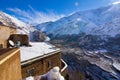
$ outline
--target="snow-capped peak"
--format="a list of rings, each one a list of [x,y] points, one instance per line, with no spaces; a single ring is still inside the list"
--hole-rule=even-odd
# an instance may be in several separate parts
[[[13,22],[18,26],[24,27],[28,25],[27,24],[21,21],[16,18],[5,13],[4,14],[4,15],[10,18],[12,22]]]
[[[120,33],[120,27],[119,29],[120,23],[119,24],[120,20],[120,4],[117,4],[118,3],[120,2],[120,1],[115,3],[116,5],[111,5],[106,7],[102,7],[97,9],[95,9],[84,11],[77,12],[71,15],[60,19],[60,20],[54,22],[50,22],[37,25],[36,28],[45,32],[48,34],[50,34],[57,35],[57,34],[61,35],[65,35],[78,34],[82,32],[88,34],[103,35],[107,35],[114,36]]]
[[[120,0],[117,1],[112,3],[113,5],[120,4]]]
[[[25,34],[29,34],[30,31],[34,31],[34,28],[30,26],[30,25],[25,23],[10,15],[1,11],[0,12],[0,22],[5,25],[8,26],[16,28],[18,31],[18,33]]]

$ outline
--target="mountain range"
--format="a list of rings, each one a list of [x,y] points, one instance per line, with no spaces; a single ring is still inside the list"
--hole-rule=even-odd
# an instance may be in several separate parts
[[[101,8],[83,11],[76,12],[73,14],[62,18],[54,22],[48,22],[36,25],[37,26],[32,26],[23,22],[12,16],[8,14],[1,11],[0,14],[0,24],[17,28],[19,34],[29,34],[31,39],[31,41],[43,41],[47,39],[49,40],[49,38],[43,33],[41,32],[45,32],[48,36],[53,35],[51,43],[55,44],[62,49],[63,57],[63,59],[65,59],[70,68],[77,71],[81,70],[85,72],[86,75],[94,79],[88,79],[90,80],[120,80],[120,73],[117,68],[119,68],[120,56],[120,4],[116,4],[114,5],[110,5],[106,7],[101,7]],[[110,69],[111,70],[116,73],[109,73]],[[113,67],[115,64],[115,70]],[[62,48],[61,46],[62,44]]]
[[[13,27],[17,29],[17,34],[25,34],[30,35],[30,40],[33,41],[43,41],[49,38],[43,33],[34,28],[32,25],[28,24],[25,23],[20,20],[19,20],[15,17],[8,14],[4,12],[0,11],[0,24],[3,25],[10,26],[8,27]]]
[[[82,32],[87,33],[85,34],[100,35],[105,35],[114,36],[118,34],[120,34],[120,4],[116,4],[114,5],[110,5],[106,7],[102,7],[97,9],[88,10],[84,11],[80,11],[66,17],[64,17],[54,22],[48,22],[40,24],[36,26],[37,29],[47,33],[47,34],[60,35],[65,35],[78,34]]]
[[[120,73],[119,69],[120,65],[119,66],[120,58],[120,4],[116,4],[114,5],[110,5],[106,7],[101,7],[101,8],[84,11],[80,11],[66,17],[64,17],[54,22],[49,22],[40,24],[36,26],[37,29],[44,32],[49,36],[53,39],[52,40],[51,42],[56,45],[62,49],[63,57],[63,59],[65,59],[69,67],[70,67],[69,70],[73,71],[77,70],[76,71],[84,72],[89,78],[84,80],[120,80]]]

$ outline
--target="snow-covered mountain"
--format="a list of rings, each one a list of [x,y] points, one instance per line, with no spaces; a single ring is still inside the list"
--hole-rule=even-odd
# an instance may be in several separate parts
[[[27,24],[25,23],[17,19],[17,18],[10,15],[1,11],[0,12],[0,24],[12,27],[16,28],[18,31],[17,30],[18,34],[26,34],[30,35],[30,40],[33,41],[46,41],[47,40],[48,42],[49,39],[45,34],[40,31],[39,31],[32,26],[33,25]]]
[[[31,32],[29,31],[34,31],[35,29],[31,26],[30,25],[25,23],[10,15],[1,11],[0,12],[0,22],[4,25],[13,27],[17,28],[18,32],[18,33],[23,34],[28,34]]]
[[[84,11],[77,12],[67,17],[62,18],[55,22],[49,22],[40,24],[36,26],[36,28],[45,32],[48,34],[52,34],[55,35],[60,34],[58,35],[69,34],[78,34],[82,32],[85,32],[87,34],[107,35],[114,36],[118,34],[120,34],[120,22],[119,24],[120,20],[120,4],[115,4],[117,5],[111,5],[106,7],[102,7],[97,9],[95,9]]]
[[[36,28],[45,32],[51,36],[52,36],[52,43],[56,45],[61,47],[62,45],[62,52],[64,56],[63,57],[66,61],[72,72],[73,71],[77,71],[84,72],[88,80],[120,80],[120,73],[116,71],[120,70],[119,69],[120,55],[120,4],[115,4],[117,5],[111,5],[106,7],[102,7],[98,9],[96,9],[84,11],[77,12],[67,17],[62,18],[55,22],[49,22],[40,24],[36,26]],[[115,65],[117,61],[117,68],[114,68],[113,70],[114,64],[115,62]],[[71,34],[73,35],[68,35]]]

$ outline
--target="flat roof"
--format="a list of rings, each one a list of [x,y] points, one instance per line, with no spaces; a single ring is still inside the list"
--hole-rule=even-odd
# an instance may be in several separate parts
[[[21,53],[20,51],[21,58],[21,62],[25,62],[36,58],[41,58],[39,57],[43,58],[40,56],[47,56],[48,54],[48,56],[53,53],[52,52],[56,53],[54,52],[59,51],[60,51],[60,49],[55,47],[55,46],[50,44],[46,42],[30,42],[31,47],[23,47],[25,46],[21,47],[20,48]]]

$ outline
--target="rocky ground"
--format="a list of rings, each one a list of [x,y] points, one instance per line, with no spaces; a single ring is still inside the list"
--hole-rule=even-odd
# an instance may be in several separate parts
[[[69,66],[70,76],[73,78],[78,78],[74,80],[120,80],[119,64],[120,64],[116,58],[111,56],[106,53],[94,52],[83,49],[77,48],[63,48],[63,59],[65,59],[65,60]],[[74,74],[77,73],[81,74],[81,76],[79,75],[74,76],[72,75],[71,74]],[[79,78],[75,77],[78,76],[79,76]],[[116,61],[116,66],[115,64]]]
[[[116,35],[115,37],[95,35],[87,35],[83,33],[84,34],[74,35],[69,35],[59,36],[53,37],[51,43],[55,45],[60,48],[61,48],[63,54],[63,58],[67,63],[69,65],[69,69],[70,73],[72,70],[74,74],[79,72],[83,76],[84,76],[83,80],[120,80],[120,40],[120,35]],[[79,80],[80,79],[75,79],[75,80]],[[74,77],[76,78],[76,76],[72,76]]]

